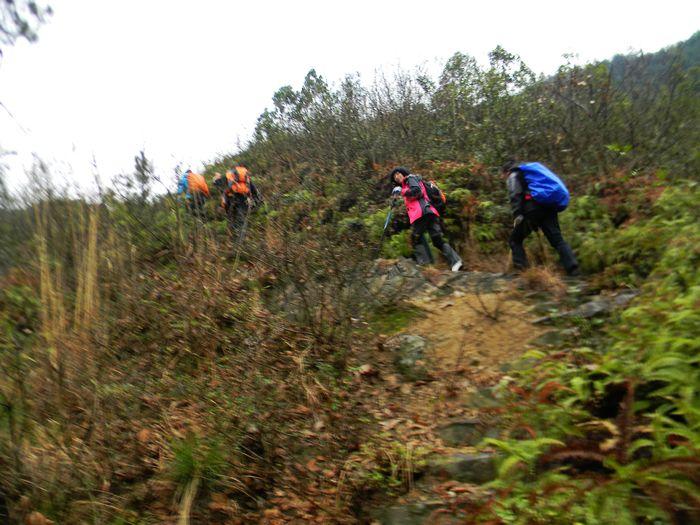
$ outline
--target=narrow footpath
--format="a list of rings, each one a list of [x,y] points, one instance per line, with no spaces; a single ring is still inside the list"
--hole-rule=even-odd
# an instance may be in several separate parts
[[[414,315],[397,334],[389,335],[379,343],[377,367],[364,370],[367,380],[376,382],[374,415],[379,421],[386,439],[398,445],[387,453],[410,491],[391,502],[363,510],[366,523],[390,525],[454,524],[463,522],[463,513],[497,473],[494,451],[479,445],[485,437],[499,437],[505,430],[498,423],[504,408],[497,385],[509,382],[508,372],[528,349],[556,344],[576,336],[575,330],[552,328],[550,321],[556,317],[573,316],[589,318],[624,304],[631,297],[603,298],[586,296],[586,282],[556,280],[545,289],[533,289],[532,284],[500,274],[472,272],[423,271],[407,260],[380,262],[372,286],[377,295],[411,307]]]

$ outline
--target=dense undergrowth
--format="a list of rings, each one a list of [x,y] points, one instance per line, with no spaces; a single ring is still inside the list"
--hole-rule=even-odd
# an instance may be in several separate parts
[[[491,503],[490,512],[506,523],[689,523],[699,520],[698,485],[700,481],[700,400],[697,387],[700,383],[700,276],[698,272],[700,228],[700,196],[696,183],[665,190],[647,217],[611,236],[605,229],[591,235],[587,242],[601,245],[598,264],[619,269],[616,278],[643,283],[640,297],[604,330],[608,336],[599,345],[558,349],[554,352],[533,351],[526,356],[539,361],[518,372],[509,388],[513,395],[508,415],[516,428],[526,429],[531,439],[490,442],[504,451],[506,456],[500,467],[499,496]]]
[[[472,269],[506,270],[506,243],[511,219],[497,166],[509,155],[542,160],[563,174],[575,197],[561,222],[595,291],[630,286],[642,292],[629,309],[606,325],[578,327],[596,335],[590,345],[533,353],[538,363],[511,375],[508,415],[518,437],[491,443],[507,452],[494,500],[472,503],[490,523],[611,523],[687,522],[697,517],[699,400],[698,163],[698,69],[671,48],[662,63],[635,55],[611,64],[565,65],[551,78],[537,78],[517,57],[498,48],[484,68],[462,53],[451,57],[438,79],[404,71],[366,86],[353,76],[333,88],[312,70],[299,91],[285,86],[273,96],[274,107],[261,115],[253,141],[235,158],[249,163],[266,202],[250,216],[249,236],[242,246],[233,241],[214,202],[208,204],[205,221],[194,220],[164,188],[143,154],[136,158],[134,174],[120,177],[97,198],[85,199],[46,186],[46,167],[39,165],[26,198],[3,196],[0,298],[0,492],[16,521],[38,512],[58,523],[143,524],[192,519],[196,523],[245,523],[257,521],[354,522],[371,495],[404,490],[411,478],[415,451],[382,440],[371,413],[373,394],[360,379],[360,365],[372,360],[376,333],[398,329],[413,313],[374,297],[366,284],[386,216],[389,168],[401,162],[438,181],[448,195],[447,234]],[[387,258],[408,254],[406,221],[399,209],[380,253]],[[535,234],[527,245],[536,263],[553,266],[552,255]],[[223,157],[207,167],[206,176],[230,167],[233,157]],[[345,464],[350,454],[363,460]]]

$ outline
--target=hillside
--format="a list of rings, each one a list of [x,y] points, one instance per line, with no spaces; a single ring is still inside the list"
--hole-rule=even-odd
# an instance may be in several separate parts
[[[635,62],[648,61],[649,74],[653,76],[662,73],[669,63],[677,60],[680,67],[685,70],[689,70],[700,66],[700,32],[697,32],[688,39],[653,53],[640,56],[615,55],[610,62],[604,62],[610,66],[613,76],[620,78],[624,77],[627,69],[634,67]]]
[[[160,181],[144,152],[135,157],[133,173],[119,177],[95,199],[79,198],[51,185],[47,166],[37,165],[34,185],[20,196],[1,195],[0,363],[0,515],[8,524],[130,524],[359,523],[624,524],[695,523],[700,521],[700,235],[698,93],[696,34],[686,43],[647,57],[625,57],[583,66],[563,64],[552,78],[538,78],[516,55],[497,47],[483,66],[464,53],[452,55],[437,78],[402,70],[367,85],[353,75],[334,86],[311,70],[300,88],[280,87],[244,149],[211,162],[202,175],[213,197],[198,207],[194,197],[155,191]],[[544,162],[563,178],[573,198],[557,223],[579,259],[581,275],[566,276],[542,233],[534,230],[525,244],[532,266],[519,272],[511,266],[509,243],[514,224],[501,165],[510,157]],[[465,262],[461,272],[452,272],[437,249],[434,264],[420,266],[411,258],[410,225],[402,203],[390,209],[391,169],[403,164],[446,193],[445,237]],[[245,164],[260,195],[242,215],[225,215],[217,189],[251,182],[225,173]],[[191,175],[178,173],[189,194]]]

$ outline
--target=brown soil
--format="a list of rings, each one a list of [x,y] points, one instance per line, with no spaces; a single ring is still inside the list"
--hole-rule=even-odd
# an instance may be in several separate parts
[[[408,331],[427,338],[431,342],[432,354],[431,364],[436,370],[454,373],[471,366],[482,366],[496,371],[502,363],[514,360],[525,351],[528,341],[538,336],[541,332],[540,328],[531,324],[532,318],[528,313],[528,306],[510,296],[508,292],[485,294],[462,294],[458,292],[440,301],[419,305],[427,312],[427,316],[412,325]]]
[[[390,394],[392,409],[388,419],[399,419],[428,426],[432,430],[454,418],[478,416],[479,411],[471,407],[470,399],[480,388],[494,386],[506,375],[499,369],[503,363],[514,361],[526,350],[530,341],[541,333],[542,329],[530,323],[535,317],[528,312],[529,307],[508,291],[480,295],[458,292],[441,299],[422,299],[413,304],[426,312],[426,316],[412,322],[401,333],[423,336],[430,342],[426,365],[433,379],[423,383],[401,382],[397,374],[385,378],[396,385],[397,390]],[[423,436],[437,448],[441,448],[441,444],[432,431]],[[389,369],[392,364],[388,363],[384,366]]]

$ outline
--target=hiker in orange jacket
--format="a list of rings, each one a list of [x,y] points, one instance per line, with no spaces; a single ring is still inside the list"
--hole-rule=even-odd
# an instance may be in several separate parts
[[[244,165],[239,164],[226,172],[225,177],[217,173],[214,178],[213,183],[221,191],[221,204],[226,212],[230,228],[238,233],[239,243],[243,240],[246,232],[248,219],[251,209],[259,200],[259,192],[252,182],[249,170]]]
[[[206,199],[210,198],[210,192],[206,181],[202,175],[195,173],[189,168],[182,176],[179,181],[178,188],[178,195],[185,194],[187,208],[193,215],[202,216],[204,203]]]

